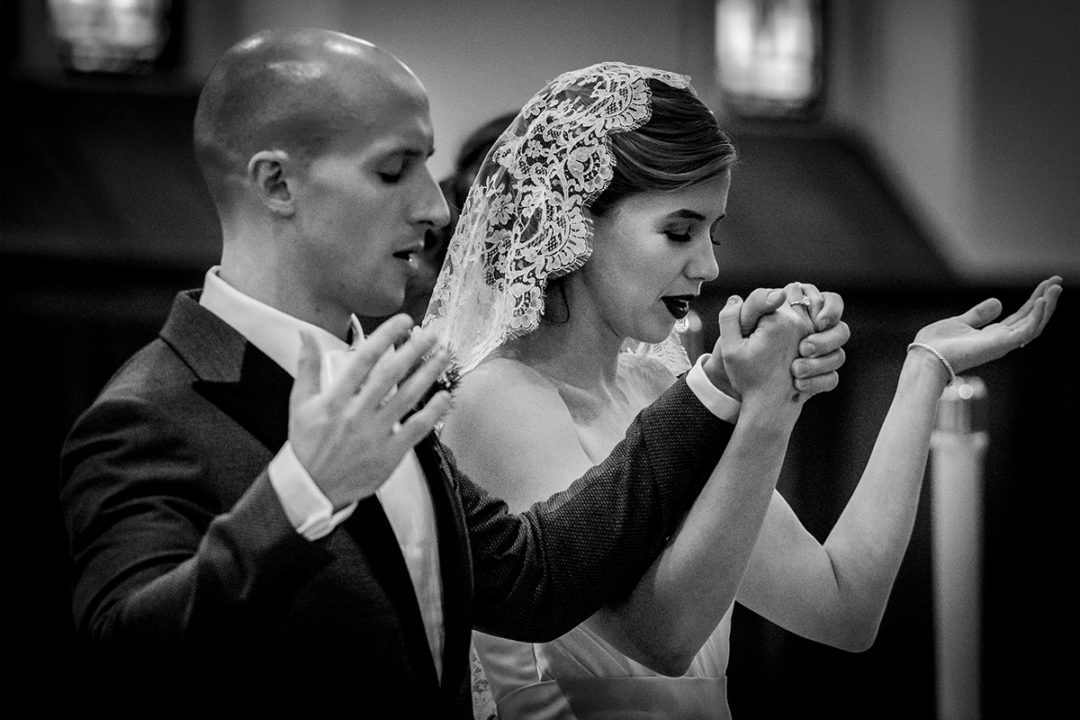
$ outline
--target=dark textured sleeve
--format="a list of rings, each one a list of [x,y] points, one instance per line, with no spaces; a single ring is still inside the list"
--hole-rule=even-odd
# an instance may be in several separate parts
[[[327,562],[326,552],[297,534],[288,521],[265,472],[254,471],[235,492],[239,499],[231,507],[221,508],[212,484],[241,481],[207,476],[222,470],[219,463],[210,464],[205,453],[206,442],[219,443],[222,457],[230,453],[222,436],[205,437],[209,428],[178,420],[144,399],[117,398],[98,402],[77,421],[65,444],[61,460],[61,493],[74,565],[73,605],[79,633],[96,652],[131,658],[147,653],[155,657],[174,652],[257,645],[260,633],[285,611],[293,589]]]
[[[458,482],[469,529],[474,566],[476,628],[489,633],[531,642],[548,641],[566,632],[609,601],[627,594],[654,560],[711,473],[726,446],[733,427],[710,414],[681,379],[658,400],[640,413],[609,457],[568,488],[520,515],[507,514],[506,506],[463,477]]]

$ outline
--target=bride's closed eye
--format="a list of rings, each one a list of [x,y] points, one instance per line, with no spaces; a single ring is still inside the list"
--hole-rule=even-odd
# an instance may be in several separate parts
[[[669,229],[665,230],[663,234],[669,239],[673,241],[682,243],[689,242],[692,238],[689,226],[688,228]]]
[[[689,242],[694,238],[689,231],[683,232],[665,231],[664,233],[666,237],[674,242],[684,243]],[[710,232],[709,237],[710,243],[715,246],[719,246],[721,241],[714,227]]]

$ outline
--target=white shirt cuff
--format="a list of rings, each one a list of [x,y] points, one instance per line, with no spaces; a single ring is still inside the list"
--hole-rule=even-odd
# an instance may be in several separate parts
[[[309,540],[316,540],[327,535],[339,524],[349,517],[357,506],[355,502],[334,514],[332,504],[321,491],[304,468],[291,448],[291,443],[286,443],[269,465],[268,472],[270,481],[281,502],[286,515],[297,532]]]
[[[741,403],[717,388],[708,377],[703,368],[704,363],[711,355],[706,353],[701,355],[686,376],[687,385],[707,409],[718,418],[734,424],[738,417],[741,407]]]

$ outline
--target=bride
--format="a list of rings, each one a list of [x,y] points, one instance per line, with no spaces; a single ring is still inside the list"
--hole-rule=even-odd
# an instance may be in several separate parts
[[[719,273],[712,245],[720,242],[736,151],[683,75],[617,63],[604,63],[560,75],[529,101],[489,154],[467,199],[425,322],[438,323],[464,374],[441,436],[468,475],[519,510],[547,497],[609,454],[633,417],[690,367],[679,339],[679,326],[700,288]],[[769,296],[772,312],[754,330],[739,327],[740,298],[733,296],[720,314],[719,356],[731,387],[713,391],[713,411],[736,419],[735,432],[712,476],[660,557],[626,597],[551,643],[525,644],[475,632],[475,646],[503,720],[618,717],[729,718],[725,681],[732,604],[736,601],[794,633],[849,651],[864,650],[873,642],[912,527],[939,396],[953,375],[994,359],[1040,335],[1062,290],[1056,276],[1040,284],[1022,308],[999,323],[1000,304],[994,299],[920,329],[908,349],[893,401],[858,487],[824,544],[809,534],[774,485],[803,400],[836,375],[798,353],[826,330],[846,335],[838,299],[796,282]],[[831,371],[842,363],[842,350],[831,353]],[[695,366],[687,382],[704,378]]]

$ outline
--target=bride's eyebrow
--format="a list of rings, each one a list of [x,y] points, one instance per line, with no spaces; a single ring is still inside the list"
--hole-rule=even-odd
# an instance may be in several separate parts
[[[682,209],[673,212],[665,217],[665,221],[676,220],[688,220],[701,222],[707,219],[705,215],[689,209]],[[710,229],[714,229],[719,222],[726,218],[726,212],[717,217],[715,221],[710,225]]]
[[[686,209],[681,209],[671,213],[666,217],[669,219],[687,219],[701,221],[705,220],[705,216],[692,210]]]

